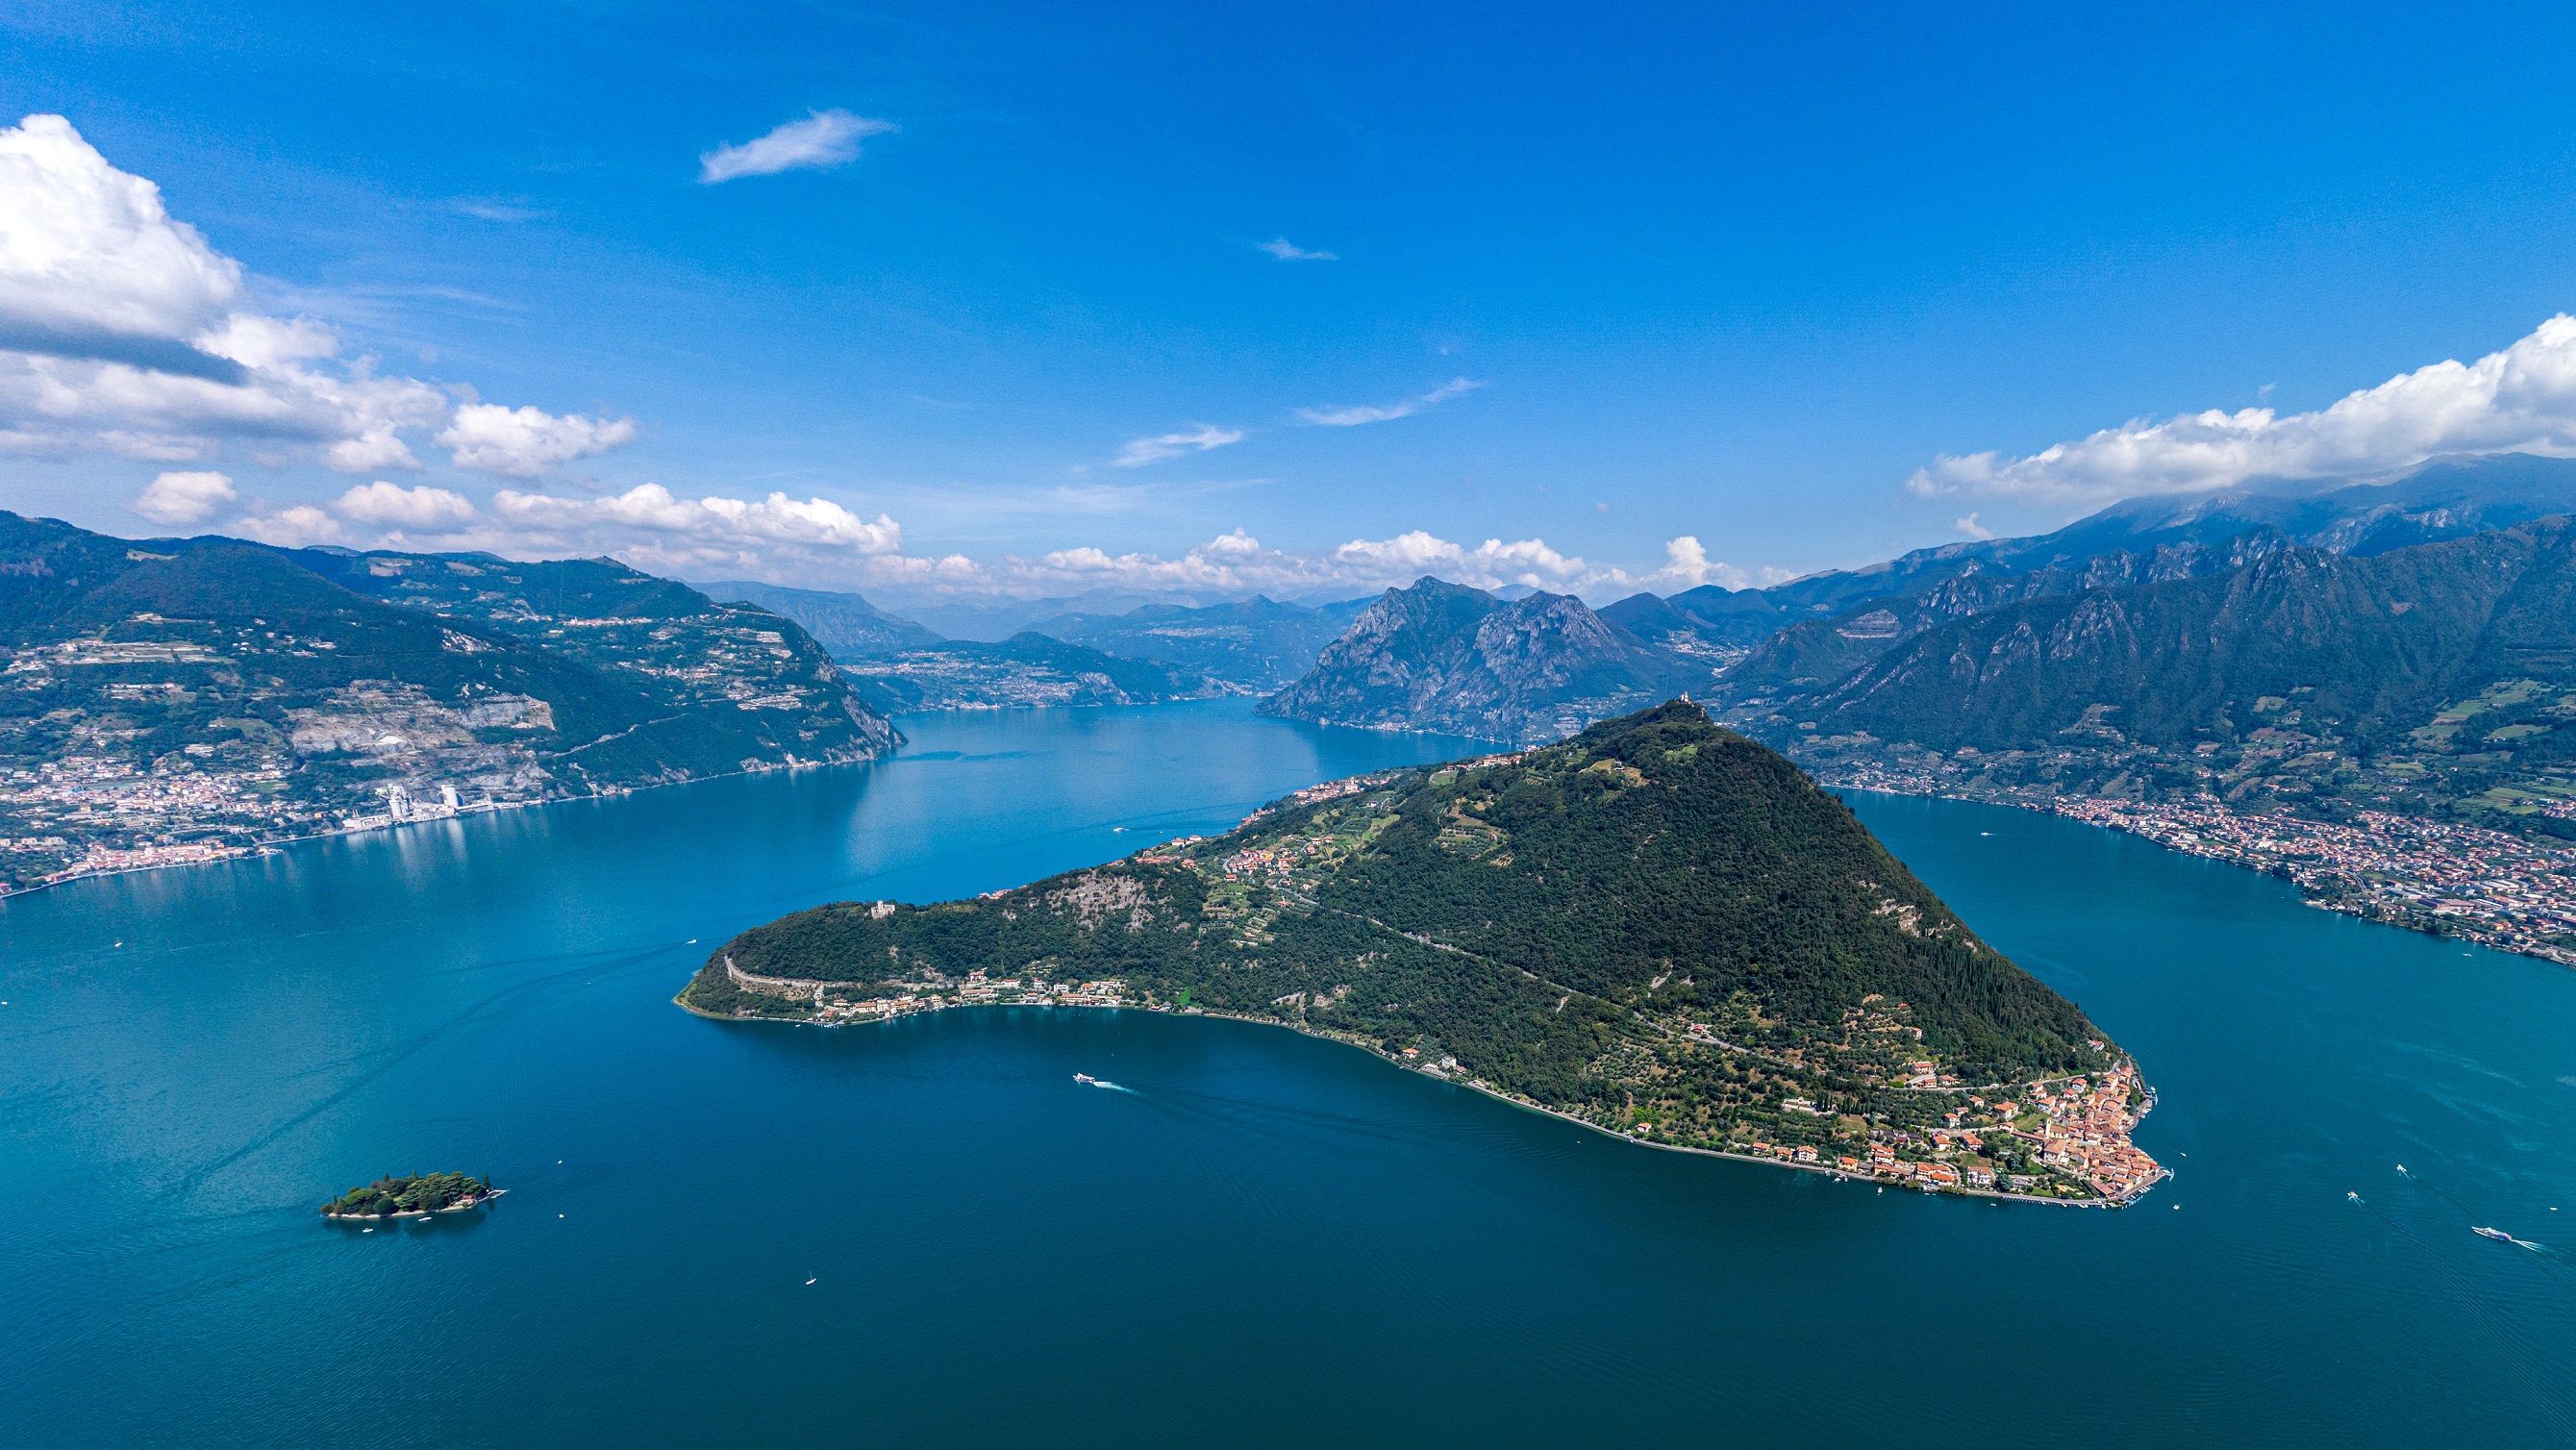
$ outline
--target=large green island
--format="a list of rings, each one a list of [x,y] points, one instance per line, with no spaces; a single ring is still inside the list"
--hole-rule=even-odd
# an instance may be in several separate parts
[[[2132,1200],[2164,1175],[2127,1137],[2152,1100],[2133,1061],[2073,1005],[1982,941],[1833,798],[1782,757],[1679,701],[1595,726],[1556,746],[1321,785],[1264,808],[1227,836],[1170,843],[1112,864],[973,899],[923,906],[837,902],[746,931],[715,952],[677,999],[701,1016],[840,1024],[981,1004],[1119,1007],[1218,1014],[1288,1026],[1371,1050],[1408,1067],[1648,1144],[1739,1156],[1933,1189],[2110,1205]]]

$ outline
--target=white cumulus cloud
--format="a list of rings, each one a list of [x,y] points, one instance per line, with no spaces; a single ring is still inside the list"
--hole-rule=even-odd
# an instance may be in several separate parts
[[[886,514],[869,521],[835,502],[817,497],[798,501],[775,491],[762,501],[713,496],[684,500],[658,484],[646,483],[613,497],[575,498],[502,490],[492,500],[495,515],[513,526],[559,538],[614,542],[623,539],[649,543],[667,557],[688,557],[714,551],[712,557],[729,558],[781,546],[804,558],[828,555],[868,557],[900,555],[902,547],[901,527]]]
[[[1112,461],[1118,466],[1134,468],[1193,452],[1205,452],[1241,441],[1246,435],[1242,429],[1227,429],[1201,423],[1189,431],[1131,440]]]
[[[813,111],[807,119],[785,123],[755,140],[738,145],[727,143],[701,155],[701,184],[715,184],[747,176],[768,175],[799,168],[826,168],[857,159],[862,138],[896,130],[891,122],[857,116],[843,109]]]
[[[408,446],[389,426],[377,426],[359,435],[330,445],[322,454],[326,466],[343,473],[361,473],[390,468],[417,469],[420,465]]]
[[[456,492],[425,485],[407,488],[381,480],[348,489],[331,504],[331,511],[348,521],[385,528],[429,532],[447,532],[471,523],[479,514],[472,502]]]
[[[1671,593],[1712,584],[1731,590],[1744,588],[1754,581],[1744,569],[1709,558],[1699,538],[1684,534],[1666,542],[1666,566],[1658,570],[1632,578],[1617,570],[1609,571],[1609,581],[1659,593]],[[1765,582],[1784,582],[1786,577],[1777,570],[1764,572],[1776,576]]]
[[[434,441],[450,450],[453,463],[460,468],[531,478],[579,458],[598,454],[630,442],[638,431],[632,420],[597,420],[581,414],[555,416],[529,405],[515,409],[495,404],[472,403],[458,406],[448,427]]]
[[[277,510],[269,515],[241,518],[229,526],[229,531],[262,542],[282,547],[294,548],[323,543],[340,543],[347,537],[341,522],[318,506],[296,505]]]
[[[165,463],[205,459],[233,439],[251,444],[263,459],[304,455],[353,474],[419,466],[403,434],[435,428],[450,416],[447,396],[421,380],[377,374],[369,358],[348,356],[332,327],[311,317],[271,317],[243,307],[244,270],[167,210],[154,183],[116,168],[61,116],[35,115],[0,131],[0,452],[63,455],[93,451]],[[592,442],[611,444],[621,424],[610,423]]]
[[[1351,569],[1354,577],[1392,581],[1432,574],[1451,581],[1487,588],[1521,585],[1548,590],[1573,587],[1594,573],[1580,557],[1564,555],[1535,538],[1509,542],[1491,538],[1472,548],[1441,539],[1425,531],[1416,530],[1384,540],[1352,540],[1335,551],[1334,558]]]
[[[160,525],[181,526],[205,522],[238,498],[231,477],[214,471],[176,471],[160,473],[130,505],[132,511]]]
[[[1297,415],[1305,422],[1315,426],[1346,427],[1394,420],[1414,415],[1484,386],[1482,382],[1459,377],[1428,392],[1390,405],[1319,409],[1299,409]]]
[[[1014,557],[968,566],[960,559],[936,583],[943,594],[1045,595],[1099,588],[1240,596],[1258,592],[1281,598],[1340,592],[1351,596],[1407,585],[1426,574],[1488,590],[1516,585],[1605,599],[1643,590],[1667,593],[1711,583],[1738,589],[1751,581],[1743,570],[1708,558],[1698,538],[1683,535],[1667,542],[1664,566],[1642,573],[1600,566],[1555,550],[1540,539],[1459,544],[1419,529],[1384,539],[1351,541],[1331,550],[1302,553],[1268,548],[1239,528],[1170,557],[1148,552],[1113,553],[1091,546],[1054,550],[1032,559]]]
[[[243,286],[239,264],[214,252],[193,228],[170,217],[153,182],[114,169],[62,116],[33,115],[0,133],[0,327],[10,334],[0,344],[78,355],[131,358],[137,353],[171,359],[196,335],[219,325]]]
[[[2126,496],[2221,489],[2261,477],[2303,478],[2369,474],[2407,467],[2439,454],[2518,451],[2576,454],[2576,318],[2561,313],[2504,349],[2468,363],[2441,361],[2353,393],[2320,410],[2284,416],[2269,408],[2206,411],[2161,422],[2135,421],[2015,459],[1993,452],[1940,458],[1908,479],[1911,491],[1928,496],[1956,492],[2053,504],[2095,504]]]

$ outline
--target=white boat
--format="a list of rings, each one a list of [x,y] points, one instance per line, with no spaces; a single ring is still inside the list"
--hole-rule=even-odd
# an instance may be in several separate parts
[[[1076,1082],[1088,1085],[1096,1085],[1098,1080],[1087,1074],[1077,1073],[1072,1076]]]

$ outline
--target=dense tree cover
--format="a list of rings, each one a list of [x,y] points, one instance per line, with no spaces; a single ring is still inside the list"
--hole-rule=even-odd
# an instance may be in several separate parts
[[[1802,620],[1780,629],[1724,672],[1723,691],[1730,698],[1809,692],[1836,684],[1928,630],[2023,601],[2152,582],[2159,583],[2231,573],[2263,557],[2295,546],[2291,539],[2274,529],[2262,528],[2210,545],[2189,537],[2148,550],[2118,549],[2066,566],[2011,573],[1977,570],[1943,579],[1917,592],[1868,600],[1834,615]]]
[[[1770,1017],[1798,1024],[1830,1022],[1873,991],[1908,1003],[1926,1044],[1983,1076],[2074,1063],[2076,1043],[2097,1036],[2072,1006],[1980,941],[1838,802],[1774,752],[1711,725],[1696,707],[1678,704],[1595,726],[1567,747],[1411,792],[1369,854],[1334,877],[1320,899],[1416,929],[1623,1004],[1642,1004],[1655,977],[1690,978],[1680,1000],[1719,1003],[1743,991]],[[1479,826],[1504,833],[1494,852],[1463,849]]]
[[[2235,733],[2262,698],[2301,695],[2306,711],[2367,745],[2416,726],[2447,701],[2475,695],[2495,680],[2576,680],[2576,532],[2565,519],[2551,519],[2363,558],[2308,548],[2283,549],[2226,575],[2028,600],[1931,628],[1797,710],[1822,733],[1860,732],[1949,750],[1967,744],[1985,750],[2044,746],[2093,717],[2134,741],[2167,745]]]
[[[354,1216],[381,1216],[400,1213],[433,1212],[494,1192],[489,1179],[452,1172],[421,1175],[389,1176],[355,1188],[324,1204],[321,1211],[327,1215]]]
[[[1123,979],[1130,998],[1272,1018],[1387,1050],[1456,1057],[1462,1072],[1538,1101],[1614,1121],[1680,1123],[1709,1138],[1751,1121],[1782,1142],[1831,1138],[1837,1119],[1789,1110],[1786,1100],[1830,1101],[1842,1112],[1912,1122],[1946,1099],[1904,1090],[1905,1061],[1928,1056],[1965,1083],[2013,1080],[2107,1063],[2101,1035],[2077,1009],[1982,942],[1837,802],[1773,752],[1712,724],[1698,707],[1676,701],[1509,761],[1406,772],[1379,789],[1271,811],[1229,836],[1065,875],[988,898],[923,906],[837,902],[749,930],[714,953],[681,1000],[715,1015],[800,1015],[811,986],[741,985],[728,972],[831,987],[832,995],[952,989],[970,973],[1061,981]],[[1714,1024],[1732,1048],[1686,1029]]]

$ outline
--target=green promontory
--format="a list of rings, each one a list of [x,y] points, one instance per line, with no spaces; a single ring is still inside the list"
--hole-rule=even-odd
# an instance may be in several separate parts
[[[1833,798],[1775,752],[1712,724],[1699,707],[1679,701],[1595,726],[1553,747],[1318,786],[1264,809],[1226,837],[1185,841],[985,898],[919,906],[841,902],[746,931],[715,953],[679,998],[701,1014],[833,1021],[984,1001],[1068,1001],[1224,1012],[1323,1034],[1601,1126],[1683,1145],[1864,1154],[1872,1143],[1922,1145],[1934,1127],[2005,1123],[2028,1086],[2084,1073],[2135,1081],[2120,1052],[2078,1009],[1983,942]],[[1977,1171],[2041,1171],[1998,1129]]]

